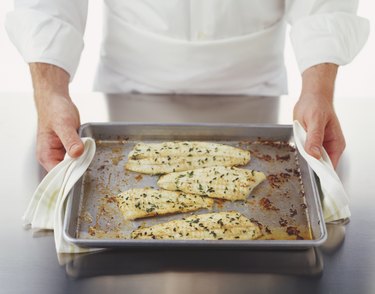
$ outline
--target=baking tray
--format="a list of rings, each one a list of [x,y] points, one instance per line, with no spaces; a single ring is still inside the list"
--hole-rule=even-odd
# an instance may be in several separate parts
[[[88,123],[80,128],[80,137],[91,137],[96,140],[97,150],[94,158],[89,168],[73,188],[67,203],[64,224],[64,238],[78,246],[106,248],[123,247],[193,247],[244,248],[277,248],[294,249],[318,246],[324,242],[327,236],[318,190],[313,172],[294,146],[292,125],[260,124],[233,125],[203,124],[140,124],[118,123]],[[236,210],[258,224],[263,232],[263,238],[256,240],[134,240],[129,238],[131,231],[141,226],[148,226],[184,217],[192,213],[179,214],[146,218],[134,221],[124,221],[113,197],[119,193],[131,188],[146,187],[156,187],[158,176],[151,176],[128,171],[124,169],[128,154],[137,142],[184,141],[207,141],[230,145],[250,150],[252,157],[249,164],[241,168],[263,171],[268,178],[253,190],[247,201],[216,201],[213,211],[223,211]],[[210,212],[202,209],[193,214],[198,214]]]

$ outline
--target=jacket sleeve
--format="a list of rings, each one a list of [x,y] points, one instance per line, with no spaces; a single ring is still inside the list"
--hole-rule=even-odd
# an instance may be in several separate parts
[[[344,65],[351,62],[363,47],[367,40],[369,33],[369,21],[356,15],[358,4],[358,0],[286,0],[286,19],[291,25],[291,31],[290,33],[291,41],[301,73],[311,66],[322,63],[334,63],[338,65]]]
[[[6,17],[5,26],[9,37],[27,63],[38,62],[53,64],[62,68],[70,74],[70,80],[72,80],[77,69],[81,53],[84,45],[83,38],[87,16],[88,0],[15,0],[15,7],[14,11],[8,13]]]

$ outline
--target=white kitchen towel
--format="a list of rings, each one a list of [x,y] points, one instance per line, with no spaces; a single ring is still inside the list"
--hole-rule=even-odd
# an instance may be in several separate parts
[[[65,156],[64,160],[51,170],[45,177],[39,185],[34,193],[27,209],[23,217],[24,224],[25,228],[32,229],[36,231],[49,229],[54,231],[54,236],[57,253],[76,253],[92,251],[97,249],[82,248],[67,242],[63,237],[63,224],[65,212],[65,204],[70,191],[74,185],[88,168],[94,156],[96,149],[95,141],[91,138],[82,138],[84,145],[84,152],[79,158],[72,158],[68,155]]]
[[[298,121],[294,121],[293,127],[295,143],[300,153],[314,171],[319,178],[323,194],[323,198],[322,203],[324,218],[326,222],[331,222],[343,219],[349,218],[351,214],[349,208],[349,200],[341,181],[335,171],[327,152],[323,148],[322,152],[322,156],[319,160],[310,155],[305,151],[304,147],[306,140],[306,133],[304,129]]]

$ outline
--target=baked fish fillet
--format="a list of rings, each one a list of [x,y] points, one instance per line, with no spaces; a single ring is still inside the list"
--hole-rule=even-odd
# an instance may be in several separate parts
[[[203,142],[165,142],[163,143],[152,144],[138,143],[129,154],[127,163],[125,168],[129,170],[147,174],[162,174],[188,170],[198,168],[221,165],[224,166],[234,166],[247,164],[250,160],[250,151],[244,150],[230,146],[220,144]]]
[[[214,201],[211,199],[197,195],[189,194],[182,192],[159,190],[148,188],[137,188],[128,190],[122,193],[117,196],[117,202],[126,220],[133,220],[139,218],[149,217],[157,215],[161,215],[175,213],[191,212],[203,208],[212,208]]]
[[[172,173],[161,176],[157,183],[159,187],[168,190],[176,190],[185,192],[215,198],[219,198],[233,201],[238,200],[245,200],[253,189],[267,177],[261,172],[231,167],[215,166],[187,171]]]
[[[261,236],[261,232],[258,226],[242,215],[237,212],[221,212],[219,213],[214,213],[198,215],[194,215],[189,217],[160,224],[145,228],[140,228],[135,230],[131,233],[131,237],[135,239],[161,239],[184,240],[188,239],[193,240],[251,240],[256,239]]]

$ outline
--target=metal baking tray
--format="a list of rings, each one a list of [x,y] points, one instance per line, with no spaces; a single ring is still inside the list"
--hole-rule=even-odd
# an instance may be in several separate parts
[[[73,188],[67,203],[64,224],[64,238],[77,245],[85,247],[111,248],[118,247],[207,247],[230,248],[277,248],[294,249],[318,246],[324,242],[327,236],[317,186],[313,172],[294,146],[292,125],[260,124],[233,125],[203,124],[140,124],[118,123],[90,123],[82,126],[80,130],[80,137],[94,137],[97,147],[96,154],[89,168]],[[184,217],[192,213],[177,214],[142,219],[134,221],[124,221],[113,197],[119,193],[131,188],[142,187],[151,187],[158,188],[156,184],[158,176],[151,176],[128,171],[124,169],[128,154],[137,142],[184,141],[207,141],[230,145],[250,150],[251,154],[250,163],[242,168],[258,170],[266,173],[267,179],[253,190],[247,201],[215,201],[213,212],[236,210],[258,224],[263,232],[263,238],[256,240],[220,240],[216,241],[200,240],[135,240],[129,238],[130,233],[141,225],[148,226]],[[193,213],[198,214],[210,212],[203,209]]]

